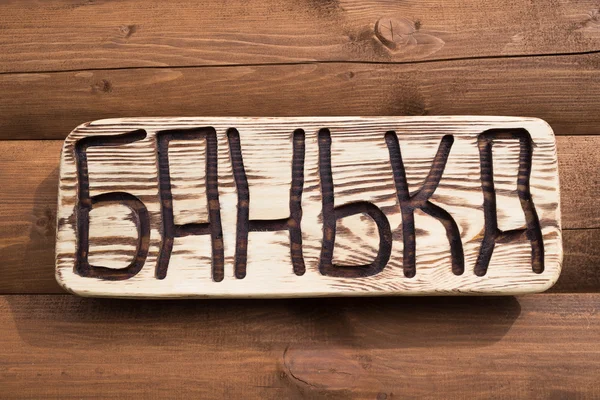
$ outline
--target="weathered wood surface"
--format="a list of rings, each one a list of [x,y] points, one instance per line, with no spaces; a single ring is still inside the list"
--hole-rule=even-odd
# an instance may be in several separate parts
[[[3,398],[138,398],[159,396],[163,398],[360,399],[433,398],[524,398],[596,398],[600,395],[598,338],[600,334],[600,294],[558,295],[547,294],[517,297],[447,298],[358,298],[350,299],[199,301],[137,301],[84,299],[71,296],[0,296],[0,384]]]
[[[599,55],[573,55],[582,52],[598,53],[598,1],[448,1],[441,3],[414,1],[277,1],[179,2],[46,0],[48,1],[0,1],[0,139],[63,139],[68,131],[83,121],[109,117],[199,115],[396,115],[445,114],[520,115],[545,118],[558,135],[599,135]],[[513,299],[408,299],[404,298],[272,301],[162,302],[99,301],[62,296],[5,296],[0,303],[0,385],[2,398],[162,397],[245,398],[395,398],[399,397],[478,398],[599,398],[596,295],[541,295],[518,298],[520,313],[515,312]],[[0,146],[0,293],[60,292],[52,274],[59,142],[1,141]],[[565,253],[563,272],[552,292],[600,292],[600,240],[598,200],[598,137],[558,137]],[[412,40],[395,52],[383,44],[390,32],[374,30],[378,19],[393,19],[403,30],[419,27],[419,33],[436,38],[429,43]],[[275,63],[309,63],[304,65],[262,65]],[[320,61],[353,61],[322,65]],[[339,315],[352,316],[340,324]],[[281,365],[291,366],[292,376]],[[285,364],[282,356],[289,342]]]
[[[0,72],[47,71],[99,68],[145,67],[287,63],[318,61],[362,61],[395,62],[457,58],[585,52],[600,50],[600,12],[597,0],[567,1],[538,0],[534,2],[503,0],[493,2],[450,0],[440,3],[411,0],[400,2],[381,0],[288,1],[284,0],[178,1],[175,8],[169,2],[136,0],[117,1],[46,0],[33,2],[3,1],[0,8]]]
[[[3,278],[0,282],[0,293],[56,293],[62,291],[54,277],[54,258],[56,207],[59,156],[63,141],[0,141],[0,186],[6,189],[0,193],[0,257],[5,263],[1,266]],[[598,156],[595,150],[600,144],[600,137],[579,136],[575,137],[557,137],[558,156],[561,187],[561,209],[564,238],[565,266],[557,283],[550,291],[557,292],[587,292],[600,290],[600,255],[597,251],[600,247],[594,245],[600,238],[600,215],[596,211],[595,200],[600,194],[598,184]]]
[[[536,119],[497,117],[366,117],[313,118],[140,118],[104,120],[82,125],[69,134],[62,152],[59,189],[56,258],[56,277],[66,289],[81,295],[135,297],[240,297],[251,296],[274,297],[399,294],[529,293],[542,291],[553,285],[560,273],[562,258],[558,178],[555,138],[546,122]]]
[[[579,56],[539,57],[520,59],[467,60],[424,64],[392,65],[352,64],[343,63],[303,65],[146,69],[0,75],[0,139],[64,139],[73,127],[83,122],[104,118],[139,116],[278,116],[415,115],[489,115],[528,116],[542,118],[550,124],[557,135],[598,134],[600,123],[600,81],[598,73],[600,54]]]

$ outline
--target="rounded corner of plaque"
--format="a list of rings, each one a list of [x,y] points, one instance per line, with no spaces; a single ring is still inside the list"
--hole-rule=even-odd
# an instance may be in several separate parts
[[[64,272],[62,268],[56,267],[55,272],[55,279],[58,284],[62,289],[71,294],[79,295],[81,294],[77,292],[76,288],[71,287],[69,283],[65,280]]]
[[[70,136],[80,130],[89,127],[89,126],[98,121],[89,121],[81,123],[71,130],[71,131],[68,136]]]
[[[535,125],[536,125],[547,134],[555,138],[555,134],[553,129],[549,123],[545,120],[541,118],[535,117],[531,119]]]
[[[546,281],[543,285],[539,292],[544,292],[552,288],[557,282],[561,274],[562,268],[562,260],[558,260],[556,268],[553,268],[549,273]]]

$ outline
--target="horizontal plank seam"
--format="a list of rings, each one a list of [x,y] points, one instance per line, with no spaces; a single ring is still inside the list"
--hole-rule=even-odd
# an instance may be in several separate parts
[[[184,69],[209,68],[261,67],[282,66],[316,65],[321,64],[349,64],[382,65],[408,65],[463,61],[506,59],[531,58],[563,57],[570,56],[600,54],[600,49],[594,50],[576,52],[554,53],[526,54],[499,55],[462,57],[431,59],[406,61],[367,61],[345,60],[302,61],[298,62],[262,63],[251,63],[229,64],[191,65],[145,66],[112,67],[100,68],[82,68],[58,70],[18,71],[1,71],[0,75],[39,74],[64,73],[96,71],[111,71],[128,70],[151,69]]]
[[[36,137],[28,138],[4,138],[0,137],[0,143],[19,142],[36,142],[34,141],[43,142],[64,142],[64,139],[56,138],[34,138]],[[595,138],[600,136],[600,130],[597,136],[588,134],[583,135],[564,133],[559,133],[555,132],[555,136],[560,137],[572,137],[578,140],[583,140],[586,138]],[[217,115],[213,115],[211,116],[198,116],[204,118],[209,118],[213,117],[217,118],[228,117],[234,118],[253,117],[257,117],[254,115],[241,116]],[[311,117],[314,115],[307,115],[283,117],[274,115],[260,115],[260,117],[287,118]],[[596,227],[590,228],[581,228],[584,229],[595,229],[600,228],[600,226]],[[352,117],[356,115],[343,115],[343,117]],[[448,116],[445,114],[440,114],[439,116]],[[331,115],[334,117],[338,117],[341,115]],[[561,153],[560,148],[559,148],[557,153]],[[157,118],[163,118],[160,116],[154,116]],[[439,115],[428,115],[431,116],[437,116]],[[105,118],[97,118],[101,120]],[[187,117],[186,115],[181,117]],[[7,163],[7,160],[3,161]],[[75,126],[72,127],[74,130]]]

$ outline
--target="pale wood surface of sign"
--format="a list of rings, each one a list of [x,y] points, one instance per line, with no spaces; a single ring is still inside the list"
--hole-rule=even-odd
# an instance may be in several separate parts
[[[543,291],[553,285],[560,273],[562,260],[559,189],[555,138],[549,126],[542,120],[530,118],[482,117],[202,118],[138,118],[103,120],[78,126],[65,141],[61,159],[56,252],[56,277],[63,287],[80,295],[129,297],[290,297],[365,295],[509,294]]]

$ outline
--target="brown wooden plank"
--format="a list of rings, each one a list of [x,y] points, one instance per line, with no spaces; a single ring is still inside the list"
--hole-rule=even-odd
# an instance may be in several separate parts
[[[0,7],[0,48],[0,72],[11,72],[152,66],[176,66],[317,61],[402,61],[528,54],[549,54],[600,50],[600,25],[597,1],[558,2],[550,0],[526,1],[501,0],[495,2],[450,0],[441,4],[414,0],[398,2],[382,0],[332,0],[323,2],[308,0],[291,2],[283,0],[219,1],[196,2],[191,0],[179,1],[175,8],[169,2],[136,0],[119,1],[52,0],[37,2],[1,2]]]
[[[266,301],[139,301],[83,299],[71,296],[1,296],[0,301],[0,382],[3,398],[137,398],[154,396],[183,398],[329,398],[384,399],[425,397],[432,398],[498,398],[597,398],[600,394],[597,372],[600,367],[600,350],[597,342],[600,335],[600,294],[561,294],[488,298],[372,298]]]
[[[62,141],[2,141],[0,145],[0,187],[4,188],[0,193],[0,258],[3,262],[0,266],[3,278],[0,282],[0,293],[56,293],[61,291],[54,279],[54,251],[59,152],[62,145]],[[595,203],[598,196],[598,179],[597,156],[594,151],[600,143],[600,137],[578,137],[557,137],[561,188],[561,204],[563,220],[565,258],[561,277],[552,290],[556,292],[592,292],[600,290],[600,247],[600,232]]]
[[[0,226],[0,270],[5,278],[0,281],[0,293],[59,292],[60,288],[54,281],[54,249],[56,233],[56,210],[58,194],[58,168],[62,141],[0,141],[0,188]]]
[[[598,134],[600,98],[597,94],[600,87],[598,76],[600,55],[566,56],[514,59],[453,61],[411,65],[326,64],[282,66],[225,67],[66,72],[62,73],[0,75],[0,139],[63,139],[76,126],[83,122],[109,117],[146,116],[290,116],[385,115],[498,115],[538,117],[547,120],[558,135]]]
[[[582,229],[580,230],[565,230],[563,237],[563,245],[565,249],[565,255],[561,275],[555,286],[550,289],[550,292],[560,293],[600,292],[600,229]]]
[[[563,228],[600,228],[600,213],[598,209],[597,200],[600,196],[600,174],[599,170],[600,162],[600,155],[598,151],[600,144],[600,136],[583,136],[575,138],[557,137],[557,150],[559,161],[559,169],[561,197],[561,209],[564,220]],[[590,171],[586,172],[589,165]]]

